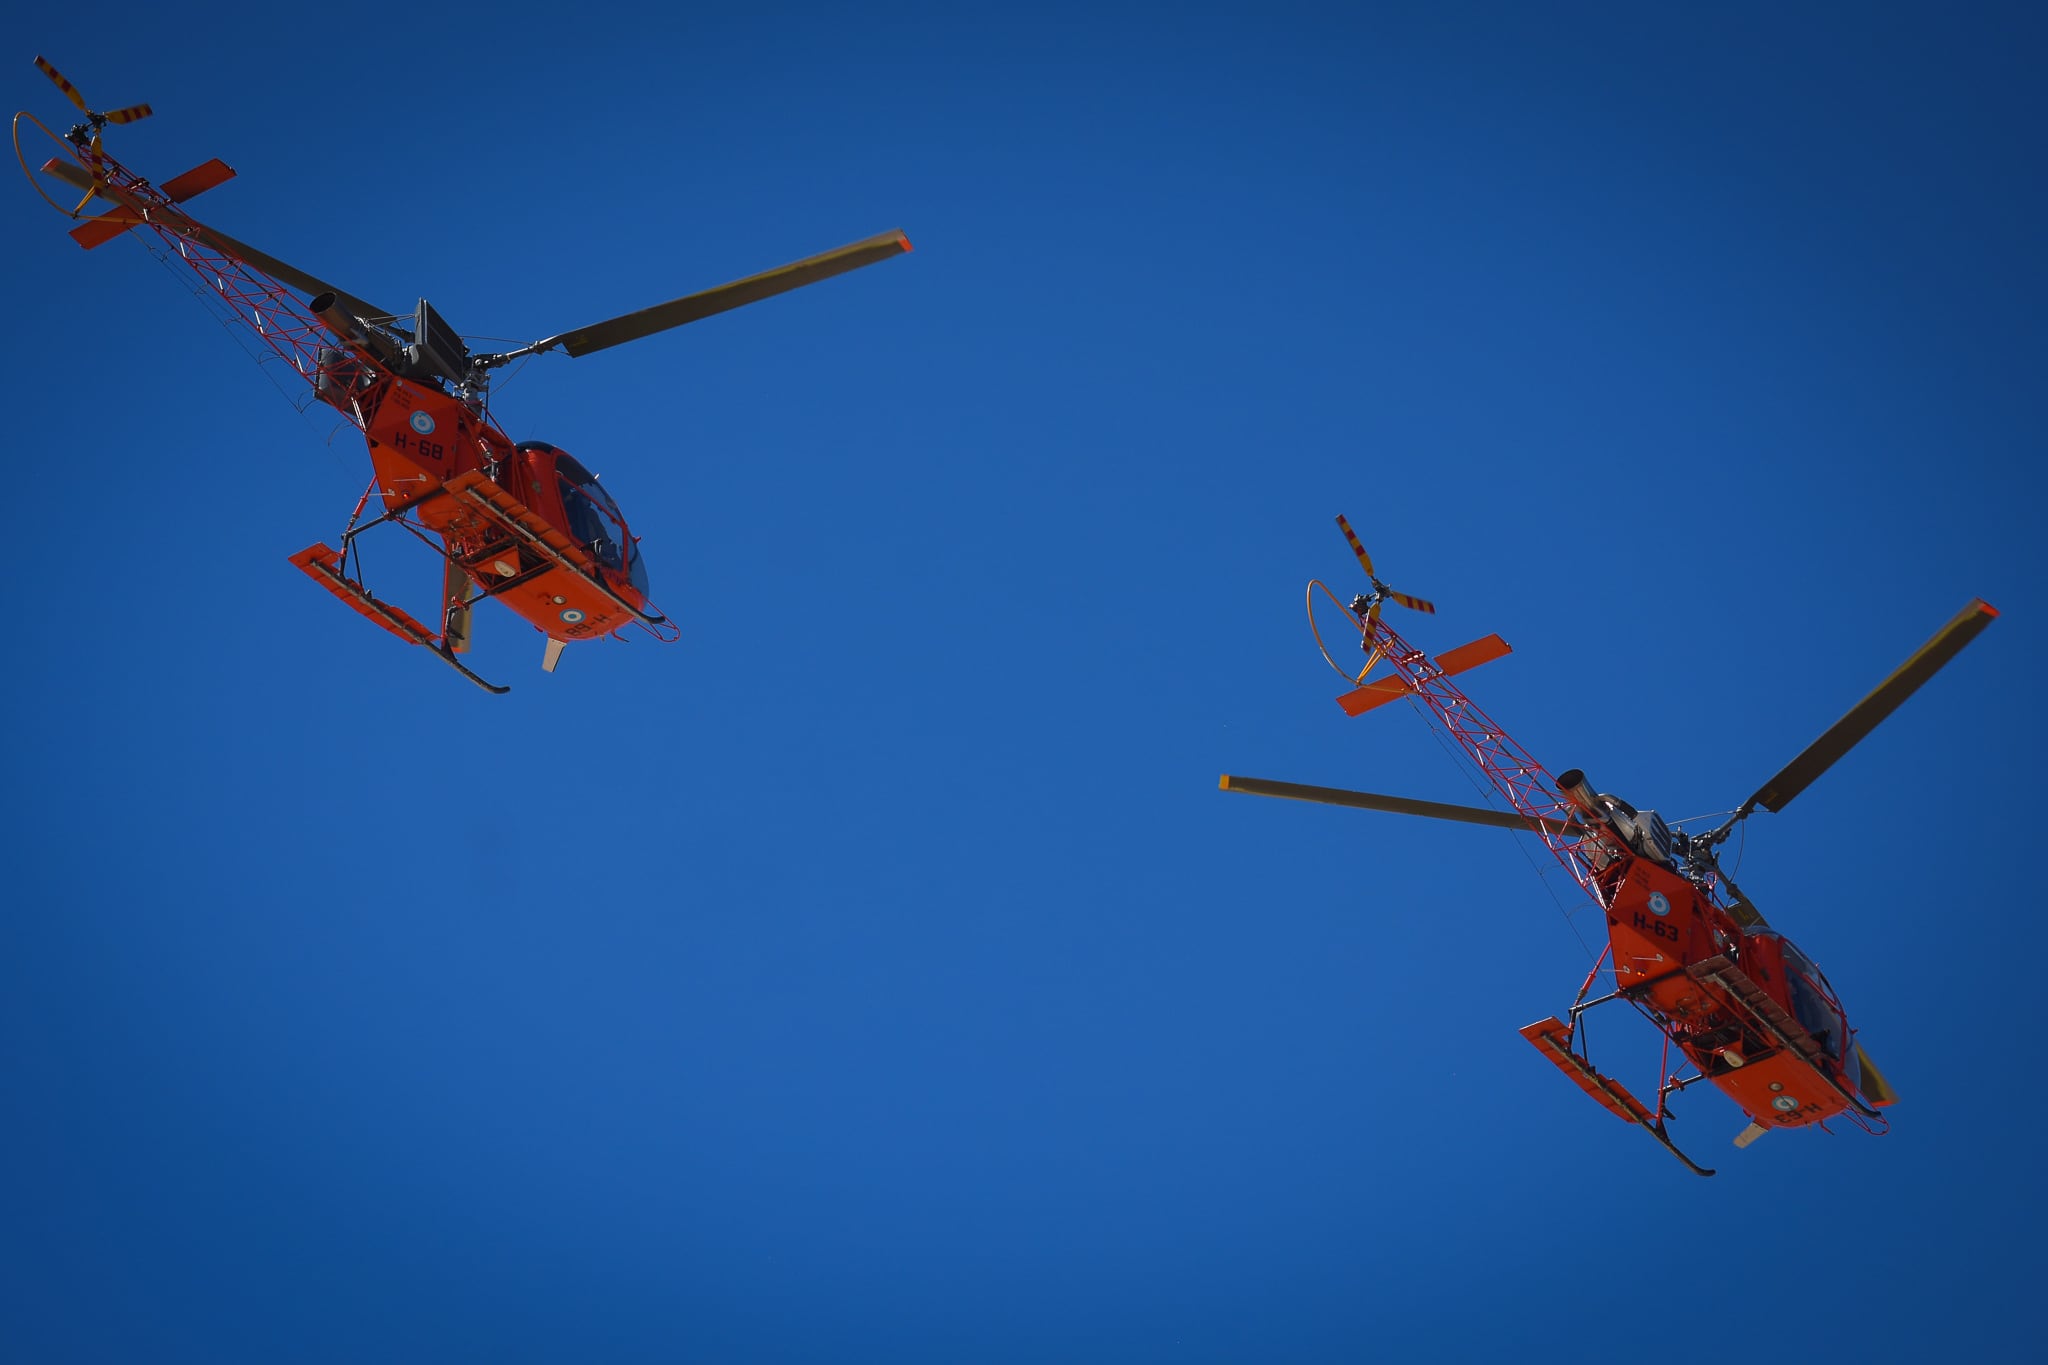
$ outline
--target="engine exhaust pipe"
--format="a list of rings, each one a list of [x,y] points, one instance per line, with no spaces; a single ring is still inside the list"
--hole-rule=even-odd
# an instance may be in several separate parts
[[[1603,824],[1608,823],[1608,813],[1586,781],[1584,771],[1574,768],[1559,775],[1556,781],[1558,790],[1582,816],[1593,822]]]
[[[356,319],[339,308],[336,294],[331,290],[316,295],[309,301],[308,309],[334,336],[345,344],[361,351],[366,351],[384,365],[395,366],[398,359],[395,349],[386,338],[368,329]]]
[[[339,339],[345,342],[360,344],[363,338],[361,326],[351,317],[338,308],[336,294],[330,290],[314,296],[308,304],[309,311],[316,317]]]

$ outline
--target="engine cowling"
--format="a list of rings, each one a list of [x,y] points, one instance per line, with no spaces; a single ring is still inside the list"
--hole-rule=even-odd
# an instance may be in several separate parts
[[[1606,826],[1622,846],[1638,856],[1650,859],[1666,867],[1674,866],[1672,832],[1656,810],[1640,811],[1612,794],[1595,792],[1588,783],[1582,770],[1571,769],[1557,778],[1558,790],[1582,815],[1594,823]]]

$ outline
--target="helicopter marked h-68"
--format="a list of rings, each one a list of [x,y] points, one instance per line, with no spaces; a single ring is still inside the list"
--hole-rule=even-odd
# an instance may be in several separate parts
[[[83,194],[73,208],[49,201],[75,219],[97,198],[108,206],[70,232],[88,250],[132,230],[152,234],[199,275],[204,290],[366,437],[374,474],[334,548],[320,542],[290,557],[293,563],[358,612],[406,643],[424,645],[479,686],[502,694],[455,658],[469,647],[472,604],[483,597],[499,600],[547,636],[542,668],[553,671],[566,643],[603,638],[635,625],[663,641],[680,639],[680,631],[650,602],[644,560],[619,506],[582,463],[544,441],[513,442],[493,420],[488,403],[491,372],[513,360],[557,349],[577,358],[798,288],[910,251],[908,237],[895,230],[791,264],[500,353],[474,353],[423,297],[409,315],[378,307],[198,222],[177,206],[235,176],[217,158],[157,186],[131,171],[103,150],[103,129],[150,116],[148,104],[99,114],[49,62],[35,62],[85,117],[62,139],[26,112],[14,117],[15,145],[26,173],[20,130],[26,118],[65,151],[40,168]],[[439,631],[372,593],[363,581],[358,536],[385,522],[402,526],[445,560]],[[381,500],[381,514],[363,519],[373,495]]]
[[[1751,1120],[1733,1141],[1742,1148],[1772,1129],[1820,1124],[1841,1114],[1872,1133],[1887,1129],[1880,1110],[1897,1098],[1850,1029],[1840,1000],[1817,967],[1774,929],[1718,864],[1716,850],[1757,807],[1779,812],[1972,640],[1998,613],[1982,600],[1973,601],[1856,706],[1709,832],[1692,835],[1670,829],[1657,814],[1595,790],[1577,768],[1553,777],[1450,681],[1451,676],[1510,652],[1497,635],[1429,659],[1380,619],[1384,601],[1434,613],[1431,603],[1387,589],[1347,521],[1337,518],[1373,589],[1346,604],[1319,581],[1308,586],[1312,632],[1317,589],[1341,608],[1360,635],[1367,666],[1354,676],[1323,651],[1327,661],[1355,685],[1337,701],[1352,716],[1397,699],[1412,698],[1473,764],[1512,810],[1487,809],[1235,776],[1221,778],[1222,789],[1535,832],[1604,915],[1609,940],[1566,1013],[1525,1027],[1521,1033],[1604,1109],[1648,1132],[1698,1175],[1713,1175],[1679,1150],[1667,1132],[1671,1095],[1704,1080],[1731,1096]],[[1653,1108],[1592,1065],[1581,1017],[1598,1004],[1630,1003],[1664,1033],[1669,1044]],[[1612,990],[1588,999],[1604,966],[1611,976]],[[1367,680],[1381,662],[1390,674]]]

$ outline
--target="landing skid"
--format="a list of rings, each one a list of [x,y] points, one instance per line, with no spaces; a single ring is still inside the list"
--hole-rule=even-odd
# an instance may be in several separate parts
[[[483,679],[457,660],[452,653],[439,647],[432,647],[432,652],[476,685],[494,695],[503,695],[511,690],[509,685],[494,685]]]
[[[1672,1142],[1666,1133],[1663,1121],[1659,1120],[1646,1129],[1661,1145],[1696,1175],[1709,1178],[1717,1173],[1714,1169],[1700,1167]]]
[[[1625,1086],[1601,1073],[1571,1049],[1572,1029],[1554,1016],[1520,1029],[1521,1034],[1602,1107],[1626,1122],[1640,1126],[1693,1173],[1708,1178],[1716,1173],[1713,1169],[1700,1167],[1683,1153],[1668,1137],[1663,1109],[1654,1115]]]
[[[456,659],[443,639],[402,609],[373,597],[359,582],[346,576],[343,570],[341,554],[321,542],[291,557],[291,562],[353,609],[406,643],[426,646],[429,652],[446,663],[482,689],[499,696],[510,691],[510,687],[488,683]]]

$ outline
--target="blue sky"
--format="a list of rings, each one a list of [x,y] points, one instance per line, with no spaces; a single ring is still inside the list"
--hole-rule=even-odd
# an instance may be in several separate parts
[[[25,185],[5,201],[16,522],[0,553],[17,605],[3,682],[8,748],[0,1316],[19,1360],[1580,1360],[1620,1335],[1675,1363],[1817,1344],[1863,1359],[2005,1358],[2025,1350],[2039,1257],[2005,1250],[2044,1213],[2026,959],[2039,716],[2044,23],[2026,8],[1335,7],[610,11],[515,5],[392,12],[94,7],[16,22],[15,101],[61,127],[65,106],[29,63],[44,51],[101,107],[148,99],[158,112],[113,145],[158,179],[218,154],[241,176],[193,205],[209,222],[373,300],[433,303],[464,332],[527,341],[899,226],[914,255],[610,353],[536,359],[498,391],[500,421],[575,452],[620,497],[685,641],[578,647],[547,677],[538,636],[504,611],[478,612],[475,666],[514,691],[492,699],[343,610],[285,561],[338,529],[369,471],[357,437],[300,412],[135,242],[81,254]],[[1785,812],[1752,820],[1738,875],[1765,912],[1823,964],[1902,1099],[1890,1136],[1777,1134],[1737,1154],[1733,1105],[1693,1096],[1673,1132],[1722,1175],[1702,1182],[1584,1100],[1515,1034],[1571,1001],[1597,922],[1512,834],[1218,795],[1221,771],[1463,800],[1472,793],[1414,713],[1344,717],[1300,615],[1306,578],[1353,583],[1336,512],[1358,524],[1388,580],[1441,606],[1410,638],[1439,649],[1497,630],[1517,647],[1468,689],[1536,755],[1674,818],[1728,809],[1975,595],[2004,614],[1959,660]],[[431,603],[434,569],[391,542],[373,564],[401,602]],[[1618,1065],[1655,1055],[1617,1019]]]

